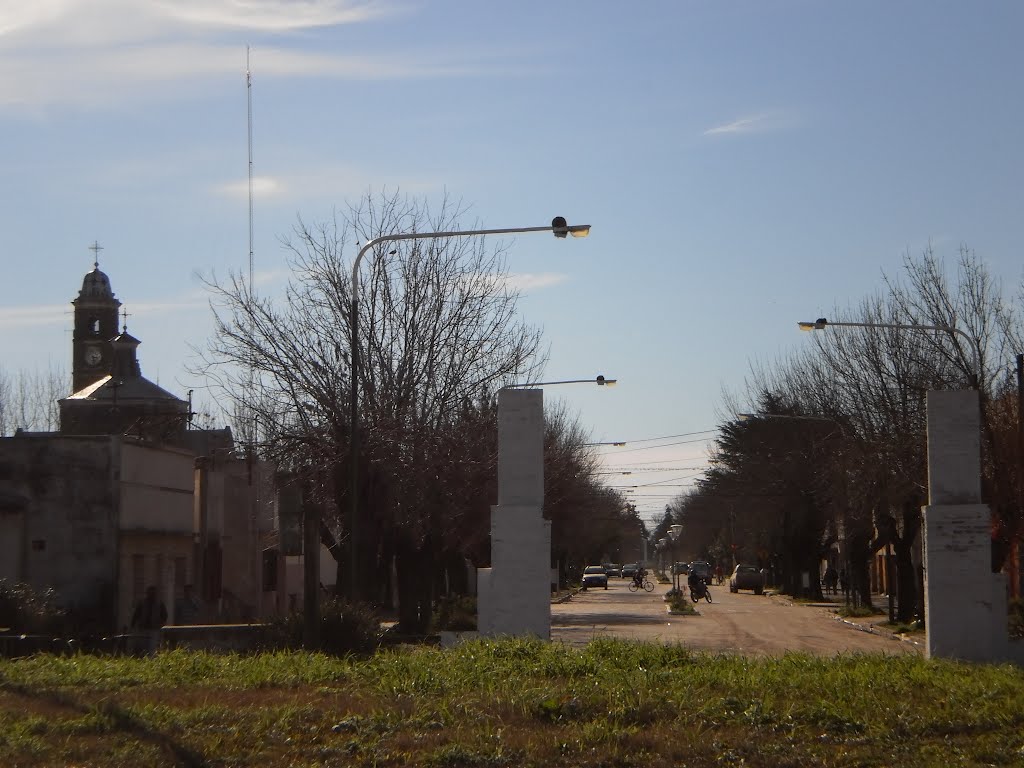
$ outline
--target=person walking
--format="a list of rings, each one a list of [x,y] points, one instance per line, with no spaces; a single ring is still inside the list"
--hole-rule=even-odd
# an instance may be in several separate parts
[[[824,573],[824,581],[827,594],[837,594],[837,587],[839,578],[838,573],[832,564],[828,564]]]
[[[147,649],[150,654],[155,653],[160,644],[162,627],[166,624],[168,616],[165,604],[160,600],[155,586],[148,586],[144,598],[138,602],[132,615],[131,628],[141,632],[146,638]]]

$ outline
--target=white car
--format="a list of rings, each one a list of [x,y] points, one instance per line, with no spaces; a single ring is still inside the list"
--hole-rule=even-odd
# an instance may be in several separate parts
[[[608,590],[608,577],[606,567],[599,565],[592,565],[585,568],[582,579],[582,588],[601,587]]]

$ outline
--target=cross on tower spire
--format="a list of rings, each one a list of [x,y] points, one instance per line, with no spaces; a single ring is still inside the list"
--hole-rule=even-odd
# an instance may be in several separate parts
[[[124,307],[122,311],[123,323],[123,333],[127,333],[127,317],[131,314],[126,312],[128,311]]]
[[[97,240],[96,242],[94,239],[94,243],[88,248],[94,252],[94,268],[98,270],[98,251],[103,250],[103,246],[99,245]]]

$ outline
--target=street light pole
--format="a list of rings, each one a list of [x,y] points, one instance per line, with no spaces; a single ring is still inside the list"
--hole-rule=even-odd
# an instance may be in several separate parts
[[[928,331],[941,331],[952,334],[958,335],[966,341],[972,353],[972,368],[969,374],[969,382],[970,388],[978,389],[981,372],[980,366],[981,362],[980,348],[976,341],[963,331],[952,326],[946,325],[896,324],[890,323],[829,321],[825,318],[819,318],[813,322],[803,321],[798,323],[799,329],[805,331],[822,330],[829,326]]]
[[[568,384],[586,384],[593,383],[600,386],[613,386],[617,383],[617,379],[607,379],[603,375],[599,375],[592,379],[580,379],[540,382],[529,382],[510,384],[506,385],[501,389],[530,388]]]
[[[467,230],[418,233],[402,233],[383,235],[369,240],[359,250],[352,266],[351,282],[350,321],[351,326],[350,439],[350,490],[351,496],[347,522],[349,535],[350,575],[347,593],[350,599],[355,600],[360,594],[357,586],[359,571],[357,562],[358,502],[358,465],[360,445],[358,398],[359,349],[358,338],[359,298],[359,267],[363,258],[370,250],[383,243],[427,239],[445,239],[496,234],[514,234],[536,232],[550,232],[560,239],[570,235],[574,237],[585,237],[590,233],[591,225],[568,225],[565,219],[559,216],[554,218],[550,226]]]

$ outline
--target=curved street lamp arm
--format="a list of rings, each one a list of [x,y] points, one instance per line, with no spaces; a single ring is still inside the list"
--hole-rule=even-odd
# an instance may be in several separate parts
[[[354,296],[358,288],[358,269],[363,256],[371,249],[380,243],[407,240],[432,239],[440,239],[473,236],[483,236],[497,234],[511,234],[548,231],[558,234],[564,231],[574,235],[584,235],[590,231],[590,225],[567,225],[563,227],[549,226],[449,231],[443,232],[405,233],[382,235],[367,241],[360,249],[353,264],[352,271],[352,288]]]
[[[981,357],[980,346],[976,340],[963,331],[953,326],[943,325],[904,324],[830,321],[825,318],[819,318],[813,322],[801,322],[797,324],[801,330],[821,330],[828,326],[847,327],[860,327],[904,330],[941,331],[962,336],[972,353],[972,368],[970,372],[971,385],[978,388],[981,375]]]

